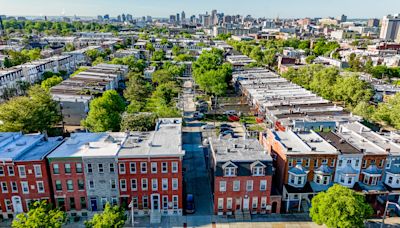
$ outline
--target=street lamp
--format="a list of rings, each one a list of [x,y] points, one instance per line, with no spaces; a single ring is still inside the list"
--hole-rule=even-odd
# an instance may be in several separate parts
[[[400,211],[400,205],[396,203],[392,202],[391,203],[388,199],[386,202],[384,213],[382,219],[381,228],[385,227],[384,226],[384,220],[385,220],[388,207],[389,204],[395,205]]]

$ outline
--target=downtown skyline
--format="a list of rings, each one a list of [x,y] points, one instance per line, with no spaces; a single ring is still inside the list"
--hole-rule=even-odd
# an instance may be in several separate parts
[[[257,17],[276,18],[274,17],[287,18],[318,17],[337,17],[343,14],[347,15],[351,18],[373,18],[392,13],[391,9],[400,8],[400,1],[390,0],[385,0],[381,1],[383,4],[376,5],[376,1],[372,0],[355,0],[351,1],[339,0],[332,2],[313,0],[304,0],[300,1],[290,0],[284,2],[275,0],[266,1],[258,0],[252,1],[250,5],[246,2],[234,0],[233,1],[223,0],[216,2],[210,0],[206,0],[199,2],[183,3],[179,0],[162,1],[160,0],[119,0],[115,1],[101,0],[95,1],[91,0],[83,2],[76,0],[71,0],[67,2],[57,2],[46,0],[37,0],[33,6],[29,0],[0,0],[0,14],[19,16],[88,16],[93,17],[100,15],[109,14],[114,17],[122,13],[129,13],[137,17],[148,15],[155,17],[167,17],[178,12],[185,11],[187,15],[197,15],[215,9],[226,14],[230,14],[251,15]],[[29,5],[31,7],[23,7]]]

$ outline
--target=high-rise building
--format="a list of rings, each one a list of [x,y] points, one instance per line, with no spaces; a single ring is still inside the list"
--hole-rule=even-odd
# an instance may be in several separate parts
[[[211,19],[210,15],[203,15],[202,18],[203,16],[202,23],[204,27],[209,27],[211,24]]]
[[[346,22],[347,20],[347,16],[343,14],[342,13],[340,20],[340,22]]]
[[[394,14],[396,15],[390,15],[384,16],[382,20],[382,24],[380,36],[381,39],[390,41],[399,40],[400,38],[399,30],[400,26],[400,15],[398,14]]]
[[[103,20],[109,20],[110,18],[109,14],[105,14],[103,18],[105,19]]]
[[[180,22],[180,14],[178,12],[176,15],[176,21],[179,22]]]
[[[183,10],[181,14],[181,19],[183,23],[185,23],[186,17],[185,13]]]
[[[120,22],[121,22],[122,18],[121,19],[121,15],[118,15],[117,17],[117,21]]]
[[[176,21],[176,16],[174,15],[170,15],[169,23],[170,22],[171,23],[175,23]]]
[[[122,14],[122,21],[125,22],[126,20],[126,15],[124,14]]]
[[[367,25],[369,27],[379,27],[379,19],[373,18],[374,19],[369,19]]]
[[[212,10],[211,14],[210,23],[213,25],[218,24],[217,10]]]
[[[127,14],[126,17],[127,21],[133,21],[133,16],[131,14]]]
[[[99,22],[102,22],[103,20],[103,16],[99,15],[98,14],[97,18]]]

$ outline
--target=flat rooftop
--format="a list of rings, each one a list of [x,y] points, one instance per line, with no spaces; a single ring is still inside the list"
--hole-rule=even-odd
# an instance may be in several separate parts
[[[156,157],[171,156],[184,156],[185,152],[182,148],[182,118],[162,118],[164,119],[159,119],[155,130],[148,132],[130,132],[127,139],[123,144],[118,154],[118,157],[122,158],[154,156]]]
[[[359,150],[344,140],[339,136],[333,132],[319,132],[318,134],[333,146],[341,153],[344,154],[362,154]]]
[[[66,139],[64,143],[52,152],[47,158],[63,158],[78,157],[76,158],[85,157],[109,157],[116,156],[121,147],[121,145],[125,140],[128,134],[120,132],[105,132],[101,133],[72,133],[70,137]]]
[[[227,139],[223,138],[219,139],[220,138],[210,138],[210,146],[214,152],[215,156],[217,162],[224,162],[228,161],[237,162],[250,162],[258,160],[263,161],[272,161],[272,157],[266,153],[266,152],[256,139],[231,138]]]

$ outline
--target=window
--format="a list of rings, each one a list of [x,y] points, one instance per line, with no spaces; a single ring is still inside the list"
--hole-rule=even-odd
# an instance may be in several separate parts
[[[81,207],[82,209],[86,209],[87,205],[86,204],[86,198],[84,197],[80,197],[80,201]]]
[[[107,203],[107,198],[106,197],[102,197],[101,200],[101,205],[103,210],[104,210]]]
[[[95,184],[93,180],[89,180],[89,189],[94,189],[95,188]]]
[[[104,168],[102,163],[99,163],[98,166],[98,172],[100,173],[104,173]]]
[[[303,183],[303,181],[304,177],[296,177],[298,178],[297,183],[298,185],[302,185]]]
[[[112,197],[111,200],[111,204],[114,206],[118,205],[118,201],[117,197]]]
[[[126,180],[125,179],[121,179],[120,182],[120,187],[122,191],[126,191],[126,186],[127,188],[126,184]]]
[[[82,173],[83,169],[82,171],[82,164],[80,163],[76,163],[76,173]]]
[[[69,164],[65,164],[64,167],[65,173],[69,174],[70,172],[71,174],[71,165]]]
[[[55,183],[56,191],[62,191],[62,184],[60,180],[56,180]]]
[[[4,167],[2,166],[0,166],[0,176],[4,176],[5,175],[4,171]]]
[[[221,181],[220,180],[219,191],[224,192],[226,191],[226,181]]]
[[[34,169],[35,177],[42,177],[42,174],[41,165],[34,165]]]
[[[163,195],[162,200],[163,209],[168,209],[168,196],[164,196]]]
[[[252,200],[252,208],[255,209],[258,207],[258,197],[253,197]]]
[[[172,178],[172,190],[178,190],[178,179],[176,178]]]
[[[267,180],[260,180],[260,191],[266,191],[267,187]]]
[[[344,160],[340,159],[338,165],[340,167],[342,167],[343,161]]]
[[[11,188],[13,193],[17,193],[18,191],[18,189],[17,182],[11,182]]]
[[[131,179],[131,191],[137,191],[137,179]]]
[[[29,192],[29,187],[28,182],[24,181],[22,181],[21,184],[21,186],[23,194],[28,194]]]
[[[359,165],[359,159],[356,159],[355,162],[355,166],[358,167]]]
[[[177,195],[173,195],[173,209],[178,209],[178,196]]]
[[[232,209],[232,198],[227,198],[226,204],[226,208],[229,210],[230,209]]]
[[[260,176],[264,175],[264,168],[262,167],[254,167],[252,171],[253,176]]]
[[[224,169],[224,176],[235,176],[236,174],[236,168],[234,167],[228,167]]]
[[[8,168],[8,172],[9,176],[14,176],[15,175],[14,168],[13,166],[7,166]]]
[[[136,196],[132,197],[133,208],[138,208],[138,198],[139,197]]]
[[[141,180],[142,184],[142,190],[147,190],[148,188],[148,182],[147,178],[144,178]]]
[[[296,165],[302,165],[302,159],[300,158],[296,160]]]
[[[43,181],[38,181],[36,182],[37,186],[38,193],[44,193],[45,192],[44,185]]]
[[[340,181],[341,183],[345,183],[345,179],[344,175],[340,175]]]
[[[1,182],[2,193],[8,193],[8,187],[6,182]]]
[[[289,183],[295,184],[293,183],[295,183],[295,177],[293,175],[289,175]]]
[[[152,190],[154,191],[158,190],[158,180],[157,179],[153,179],[151,180],[152,184]]]
[[[130,172],[131,174],[135,174],[136,172],[136,163],[132,162],[130,164]]]
[[[85,187],[84,180],[80,179],[79,179],[78,182],[78,190],[83,190],[85,189],[84,185]]]
[[[114,173],[115,171],[114,163],[110,163],[109,166],[109,171],[110,173]]]
[[[389,169],[391,164],[391,159],[386,159],[386,169]]]
[[[317,167],[318,165],[318,159],[314,159],[314,167]]]
[[[350,184],[353,182],[353,177],[348,177],[347,179],[347,183]]]
[[[253,180],[247,180],[246,185],[246,191],[253,191]]]
[[[172,173],[177,173],[178,171],[178,162],[172,162]]]
[[[167,168],[168,163],[166,162],[162,162],[162,173],[167,173],[168,169]]]
[[[119,173],[124,174],[125,174],[126,170],[125,169],[125,164],[124,163],[120,163],[119,166]]]
[[[167,178],[163,178],[162,181],[162,190],[168,190],[168,179]]]
[[[88,163],[90,164],[87,164],[87,171],[88,173],[92,173],[93,171],[93,169],[92,164]]]
[[[366,168],[367,164],[367,160],[364,159],[362,162],[362,168]]]
[[[382,167],[383,167],[384,159],[382,159],[379,161],[379,165],[377,166]]]
[[[142,204],[144,209],[147,209],[148,207],[148,196],[143,196],[142,199]]]
[[[26,173],[25,166],[18,166],[18,169],[19,175],[21,178],[25,178],[26,177]]]
[[[293,159],[289,159],[288,162],[288,166],[291,167],[293,166]]]
[[[151,173],[157,173],[157,163],[156,162],[152,162],[151,165]]]
[[[328,164],[328,159],[322,159],[322,164],[324,165]]]
[[[266,209],[267,203],[267,197],[261,197],[261,207],[262,209]]]
[[[147,163],[145,162],[141,162],[141,173],[147,173]]]
[[[115,179],[111,179],[113,180],[110,180],[110,185],[111,189],[116,189],[117,188],[116,184],[116,180]]]
[[[233,183],[233,191],[239,191],[240,189],[240,181],[239,180],[235,180]]]
[[[12,204],[10,200],[6,199],[5,198],[5,203],[6,211],[8,212],[12,211]]]
[[[59,170],[59,165],[57,164],[53,164],[53,173],[55,174],[59,174],[60,173]]]
[[[391,184],[392,184],[393,180],[393,178],[394,177],[390,176],[388,178],[388,183]]]
[[[310,165],[310,159],[308,158],[306,159],[305,160],[305,167],[309,167]]]
[[[75,198],[74,197],[70,197],[69,201],[70,203],[70,208],[71,210],[75,210],[76,209]]]
[[[328,185],[330,181],[330,176],[324,176],[323,179],[323,183],[324,185]]]
[[[71,180],[67,180],[67,190],[69,191],[73,191],[74,189],[73,185],[73,181]]]
[[[335,159],[331,159],[331,162],[330,167],[334,167],[335,165]]]
[[[221,210],[223,209],[224,199],[222,198],[218,198],[218,209]]]

